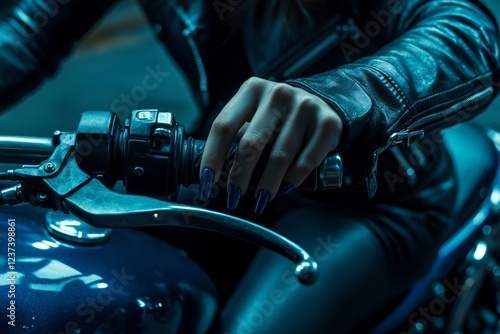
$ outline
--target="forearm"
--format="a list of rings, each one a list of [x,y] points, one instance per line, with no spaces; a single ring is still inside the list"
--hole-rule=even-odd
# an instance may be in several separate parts
[[[0,24],[0,111],[10,106],[38,86],[43,79],[55,73],[61,60],[69,54],[75,42],[82,37],[112,4],[114,0],[99,1],[67,0],[53,0],[49,1],[37,0],[22,0]]]
[[[448,112],[460,113],[460,121],[473,117],[483,110],[497,93],[499,69],[498,33],[496,25],[490,15],[473,1],[438,0],[434,1],[410,0],[399,4],[405,7],[394,10],[385,27],[381,27],[381,32],[370,42],[385,44],[375,54],[361,58],[352,63],[319,75],[288,81],[294,85],[299,86],[321,97],[343,117],[344,131],[340,149],[356,151],[358,173],[365,177],[372,171],[373,155],[385,147],[394,133],[410,128],[427,130],[431,127],[444,127],[452,125]],[[429,124],[417,124],[417,120],[430,115],[435,115]],[[381,10],[388,2],[379,2],[375,11]],[[371,10],[363,14],[365,22]],[[359,49],[367,43],[352,46]],[[470,97],[476,97],[471,103]]]

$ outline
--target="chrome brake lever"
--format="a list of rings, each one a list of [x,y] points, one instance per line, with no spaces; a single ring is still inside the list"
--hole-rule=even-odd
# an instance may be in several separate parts
[[[24,202],[71,213],[86,223],[99,228],[116,227],[177,226],[209,230],[235,237],[269,249],[291,260],[296,264],[295,275],[300,282],[307,285],[314,283],[318,277],[318,266],[315,260],[304,250],[293,242],[274,232],[261,226],[233,216],[196,207],[172,203],[149,197],[116,193],[105,186],[97,179],[88,175],[79,168],[74,152],[75,135],[71,133],[61,134],[60,142],[49,159],[39,165],[19,169],[9,172],[9,179],[22,182]]]
[[[166,202],[157,199],[141,196],[119,194],[109,190],[98,180],[93,179],[64,199],[67,210],[84,221],[96,227],[132,227],[155,226],[176,226],[209,230],[235,237],[248,241],[276,252],[288,258],[296,264],[295,273],[298,280],[304,284],[312,284],[318,279],[318,267],[316,262],[307,252],[291,241],[261,226],[239,218],[225,214],[196,207]]]

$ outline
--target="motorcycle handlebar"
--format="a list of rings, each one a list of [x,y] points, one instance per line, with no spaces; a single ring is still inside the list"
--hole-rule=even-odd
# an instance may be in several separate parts
[[[129,122],[125,124],[124,134],[120,136],[121,155],[124,159],[123,178],[128,191],[140,194],[153,194],[160,196],[176,194],[180,185],[187,187],[193,184],[199,184],[201,159],[206,142],[185,136],[184,127],[175,121],[173,114],[155,110],[135,110]],[[342,160],[338,152],[333,152],[327,156],[319,167],[315,169],[299,187],[311,191],[337,189],[341,187],[343,175]],[[250,186],[256,186],[260,175],[266,166],[271,145],[266,145],[250,182]],[[237,143],[233,143],[229,150],[224,164],[225,168],[223,172],[228,173],[238,150]],[[158,187],[158,177],[160,172],[165,176]],[[148,170],[153,172],[146,176]]]
[[[0,163],[27,164],[37,164],[44,160],[48,159],[54,150],[56,145],[51,138],[39,137],[17,136],[0,136]]]
[[[128,193],[152,196],[167,196],[174,200],[180,185],[187,187],[199,183],[201,159],[206,142],[186,136],[182,125],[176,122],[173,114],[155,109],[146,110],[134,110],[131,118],[126,120],[123,128],[120,124],[116,115],[109,112],[91,111],[83,113],[76,132],[75,150],[80,157],[79,167],[86,173],[92,176],[98,175],[103,183],[111,188],[117,180],[123,180]],[[49,158],[57,145],[60,132],[56,131],[51,138],[14,136],[0,136],[0,163],[37,164]],[[338,152],[332,152],[306,179],[298,188],[312,191],[334,189],[340,188],[342,184],[342,160]],[[258,176],[261,175],[267,163],[270,145],[266,145],[249,185],[256,185]],[[230,169],[230,162],[236,157],[238,146],[233,142],[228,152],[224,166]]]
[[[234,217],[195,207],[168,204],[150,197],[161,196],[174,201],[180,185],[187,186],[198,183],[201,159],[205,145],[204,141],[185,136],[183,126],[177,123],[171,113],[152,109],[134,111],[131,118],[126,120],[123,128],[114,112],[83,112],[76,133],[54,132],[52,138],[7,136],[0,137],[0,163],[28,163],[37,165],[3,173],[6,179],[35,183],[25,188],[23,183],[0,192],[0,205],[11,205],[28,201],[34,205],[68,210],[92,225],[102,227],[108,226],[179,225],[212,230],[238,237],[273,250],[289,258],[296,263],[295,275],[305,284],[312,284],[318,277],[317,264],[304,250],[286,239],[262,227]],[[331,153],[300,187],[312,190],[334,189],[340,187],[342,179],[342,161],[338,153]],[[147,195],[138,197],[121,195],[105,189],[103,185],[111,189],[118,180],[122,180],[129,194]],[[231,146],[226,159],[227,167],[237,153],[237,143]],[[54,201],[47,201],[50,196],[36,188],[45,186],[54,193]],[[265,167],[267,159],[260,159],[255,175]],[[196,221],[183,222],[185,213]],[[99,200],[99,195],[106,196],[106,201]]]

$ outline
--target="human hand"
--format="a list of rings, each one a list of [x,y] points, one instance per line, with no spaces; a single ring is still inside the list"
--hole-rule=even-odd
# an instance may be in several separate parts
[[[227,153],[236,135],[240,138],[237,153],[228,176],[228,193],[227,206],[231,211],[236,208],[240,199],[247,191],[251,177],[266,145],[272,142],[269,158],[257,186],[255,194],[256,198],[255,213],[261,214],[268,202],[274,198],[277,193],[284,193],[301,184],[312,171],[322,162],[326,155],[337,147],[342,133],[342,122],[340,117],[328,104],[318,97],[300,88],[253,77],[246,81],[232,99],[227,103],[213,123],[207,139],[201,162],[200,189],[200,201],[206,201],[210,194],[213,183],[217,181],[223,167]]]

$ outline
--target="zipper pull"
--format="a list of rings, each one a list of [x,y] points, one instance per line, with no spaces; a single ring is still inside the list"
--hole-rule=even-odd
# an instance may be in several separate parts
[[[373,198],[376,192],[378,187],[377,180],[377,175],[378,163],[379,155],[383,152],[390,146],[392,145],[390,139],[386,145],[375,150],[372,157],[371,165],[369,170],[369,174],[365,178],[365,184],[367,193],[369,199]]]
[[[390,146],[396,145],[402,143],[405,139],[409,147],[412,142],[412,140],[416,137],[421,140],[424,136],[424,130],[411,131],[407,129],[400,131],[392,134],[389,139]]]
[[[184,29],[183,29],[182,33],[184,37],[188,37],[192,36],[196,34],[196,30],[191,26],[189,26]]]
[[[407,129],[401,131],[393,133],[389,138],[385,146],[379,148],[375,151],[373,155],[372,160],[370,171],[368,175],[365,179],[366,188],[369,198],[372,198],[375,194],[377,190],[377,181],[376,179],[377,175],[378,159],[380,154],[390,147],[402,143],[405,139],[407,142],[407,146],[410,146],[414,137],[418,137],[419,139],[423,139],[424,135],[424,130],[411,131]]]

